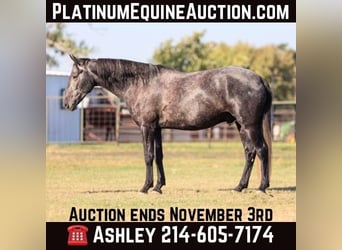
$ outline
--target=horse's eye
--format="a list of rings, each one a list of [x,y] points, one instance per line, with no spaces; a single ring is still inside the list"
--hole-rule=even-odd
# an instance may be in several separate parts
[[[77,72],[73,72],[72,75],[73,80],[75,80],[80,76],[78,75],[82,74],[83,70],[78,70]]]

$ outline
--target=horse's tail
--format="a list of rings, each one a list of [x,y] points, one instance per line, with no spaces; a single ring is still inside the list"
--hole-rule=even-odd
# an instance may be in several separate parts
[[[266,91],[266,102],[264,107],[263,124],[262,122],[263,132],[263,136],[268,148],[268,171],[269,177],[271,176],[272,164],[272,136],[271,114],[272,104],[272,94],[271,89],[267,81],[263,80],[263,83],[265,87]]]

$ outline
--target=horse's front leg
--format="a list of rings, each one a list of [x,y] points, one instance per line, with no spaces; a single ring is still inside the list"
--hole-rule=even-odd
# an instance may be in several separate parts
[[[162,141],[161,128],[157,128],[155,132],[155,151],[157,170],[157,183],[153,189],[153,191],[155,191],[159,193],[162,193],[161,188],[166,184],[164,171],[163,162],[163,158]]]
[[[140,191],[140,192],[147,193],[148,189],[152,187],[153,187],[153,168],[154,148],[154,129],[150,127],[146,126],[141,126],[142,137],[143,139],[144,152],[144,156],[146,168],[146,177],[145,182],[143,186]]]

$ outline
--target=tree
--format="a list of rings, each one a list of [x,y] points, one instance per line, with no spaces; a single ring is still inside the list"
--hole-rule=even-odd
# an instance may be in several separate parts
[[[287,46],[283,44],[277,46],[273,45],[269,45],[259,48],[255,49],[250,68],[256,72],[264,77],[270,84],[273,91],[273,95],[275,100],[292,100],[295,98],[296,72],[295,57],[295,53],[293,50],[287,49]]]
[[[204,59],[208,53],[208,46],[204,43],[201,40],[205,32],[195,32],[189,37],[184,37],[178,44],[174,45],[172,39],[170,39],[161,44],[159,48],[154,52],[153,59],[157,62],[182,71],[187,72],[202,70],[206,69],[210,66],[206,64],[209,62]]]
[[[204,31],[200,32],[195,32],[190,36],[182,38],[178,43],[174,43],[172,40],[168,40],[161,44],[154,52],[153,56],[154,62],[178,69],[179,71],[189,72],[233,65],[240,66],[251,69],[265,78],[270,83],[275,100],[293,100],[295,97],[296,72],[295,55],[295,51],[288,49],[286,45],[282,44],[278,45],[267,45],[257,48],[247,43],[239,42],[235,46],[230,46],[224,43],[208,42],[203,42]]]
[[[58,62],[55,55],[63,55],[71,53],[78,56],[87,56],[91,52],[93,48],[89,48],[84,41],[78,43],[73,40],[70,35],[65,33],[65,24],[59,23],[54,24],[50,23],[46,25],[46,64],[51,67],[52,66],[58,66]]]

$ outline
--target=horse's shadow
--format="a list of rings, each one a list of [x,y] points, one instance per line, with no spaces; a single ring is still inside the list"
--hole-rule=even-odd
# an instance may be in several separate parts
[[[112,190],[94,190],[82,191],[81,193],[87,194],[91,194],[110,193],[138,193],[138,190],[132,189],[116,189]],[[268,188],[267,191],[279,191],[296,192],[296,186],[289,186],[287,187],[276,187]],[[230,189],[218,189],[218,191],[226,192],[230,192],[235,190],[232,188],[228,188]],[[255,191],[256,191],[259,189],[248,189],[245,191],[242,192]],[[202,191],[197,189],[192,190],[197,193],[200,192]]]
[[[80,193],[91,194],[108,193],[135,193],[139,190],[129,189],[126,190],[122,189],[118,189],[114,190],[95,190],[87,191],[83,191]]]
[[[270,188],[267,190],[274,191],[287,191],[296,192],[296,186],[290,186],[286,187],[278,187]]]
[[[265,191],[267,192],[268,191],[285,191],[296,192],[296,186],[289,186],[287,187],[275,187],[269,188]],[[234,189],[230,188],[228,189],[218,189],[218,191],[234,191]],[[256,191],[259,189],[248,189],[246,190]]]

